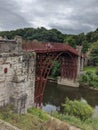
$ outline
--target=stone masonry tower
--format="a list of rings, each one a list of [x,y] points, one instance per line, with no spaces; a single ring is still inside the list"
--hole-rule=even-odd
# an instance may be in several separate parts
[[[12,104],[14,106],[14,110],[18,113],[24,113],[26,112],[28,108],[32,107],[34,103],[34,96],[35,78],[35,67],[34,69],[35,63],[35,58],[36,56],[34,52],[23,52],[22,49],[22,38],[18,36],[13,40],[4,39],[0,39],[0,106],[4,106],[8,104]]]

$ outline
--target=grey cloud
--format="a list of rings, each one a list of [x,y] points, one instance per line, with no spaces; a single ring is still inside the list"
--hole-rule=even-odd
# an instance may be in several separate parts
[[[97,0],[9,0],[11,2],[8,2],[8,0],[2,0],[1,0],[0,9],[0,28],[4,29],[2,30],[7,30],[15,28],[30,27],[38,27],[43,26],[49,28],[56,28],[63,32],[64,33],[73,33],[77,34],[78,33],[85,32],[85,33],[96,29],[98,26],[98,4]]]
[[[29,22],[27,22],[25,18],[21,15],[19,9],[20,11],[19,7],[15,1],[11,0],[7,1],[9,0],[1,0],[0,3],[0,29],[3,30],[9,30],[13,29],[20,28],[28,26],[30,26]]]
[[[98,26],[98,8],[98,4],[97,0],[68,0],[48,0],[50,1],[42,0],[41,0],[36,1],[40,3],[40,7],[43,9],[42,11],[38,10],[36,10],[35,15],[36,15],[35,19],[37,18],[47,22],[48,27],[52,28],[56,28],[65,33],[78,33],[85,32],[85,33],[93,30],[97,28]],[[68,21],[68,23],[65,22]]]

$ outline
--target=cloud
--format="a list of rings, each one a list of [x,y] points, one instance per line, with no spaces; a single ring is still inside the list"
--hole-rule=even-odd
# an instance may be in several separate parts
[[[13,29],[20,28],[28,26],[30,26],[29,22],[24,18],[26,17],[23,17],[20,11],[20,9],[18,5],[15,1],[11,0],[7,1],[9,0],[1,0],[0,3],[0,29],[3,30],[9,30]]]
[[[41,26],[45,27],[49,29],[51,28],[55,28],[58,29],[64,33],[72,33],[77,34],[83,32],[87,33],[88,32],[94,30],[98,27],[98,4],[97,0],[54,0],[11,0],[1,0],[0,7],[0,30],[2,27],[2,30],[7,30],[25,27],[41,27]]]

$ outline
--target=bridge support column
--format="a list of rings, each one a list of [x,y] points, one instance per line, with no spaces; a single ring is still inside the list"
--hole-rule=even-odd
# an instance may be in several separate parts
[[[82,46],[77,46],[78,56],[78,58],[77,69],[78,67],[77,72],[77,76],[79,77],[81,73],[81,69],[83,69],[83,61],[81,59],[81,54]]]
[[[79,87],[79,84],[76,80],[70,79],[59,77],[58,78],[57,83],[59,84],[57,85],[62,85],[72,87]]]
[[[83,57],[81,57],[80,62],[80,73],[83,72],[84,61]]]
[[[57,82],[58,84],[72,87],[79,87],[79,84],[76,79],[77,79],[77,57],[67,54],[65,56],[64,54],[61,58],[61,76],[59,76]]]

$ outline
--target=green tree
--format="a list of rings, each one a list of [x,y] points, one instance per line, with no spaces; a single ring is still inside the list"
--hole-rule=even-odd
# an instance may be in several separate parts
[[[73,101],[68,99],[67,97],[66,100],[65,104],[63,104],[64,108],[64,113],[70,115],[70,116],[74,116],[80,118],[81,120],[85,120],[92,116],[93,112],[93,108],[85,102],[80,101],[82,102],[75,100]]]
[[[58,61],[54,61],[53,68],[52,66],[51,75],[50,73],[51,77],[53,77],[54,78],[58,76],[59,74],[60,69],[60,65]]]
[[[80,33],[77,38],[78,43],[76,44],[81,45],[82,45],[83,41],[87,40],[86,39],[85,34],[84,33]]]
[[[71,36],[66,36],[64,40],[64,43],[66,43],[75,48],[76,48],[76,43],[74,38],[72,37],[74,36],[69,35]]]
[[[93,65],[98,65],[98,41],[94,43],[93,44],[91,48],[93,48],[91,50],[90,57],[90,61],[93,62]]]
[[[83,46],[82,52],[85,53],[88,51],[89,45],[87,41],[86,40],[82,42],[82,46]]]

